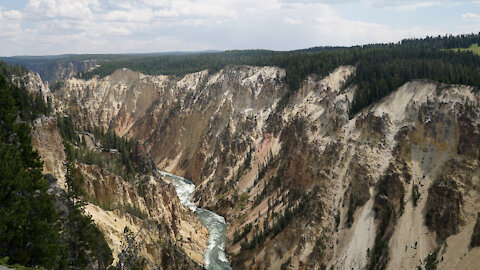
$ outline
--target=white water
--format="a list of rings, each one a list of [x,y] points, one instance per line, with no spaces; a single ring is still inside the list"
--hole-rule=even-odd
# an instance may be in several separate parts
[[[232,269],[225,253],[226,240],[226,226],[225,219],[211,211],[199,208],[191,201],[195,188],[194,184],[189,180],[163,171],[159,171],[162,175],[171,179],[182,205],[189,208],[194,211],[201,222],[208,229],[210,233],[207,243],[207,248],[204,254],[205,266],[206,270],[217,270]]]

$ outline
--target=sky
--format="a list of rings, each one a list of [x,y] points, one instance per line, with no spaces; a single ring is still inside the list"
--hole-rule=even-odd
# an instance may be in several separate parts
[[[384,42],[397,42],[404,38],[420,37],[449,34],[480,33],[480,0],[357,0],[151,0],[0,0],[0,56],[27,55],[50,55],[74,53],[145,53],[149,52],[254,49],[292,50],[317,46],[346,46]]]

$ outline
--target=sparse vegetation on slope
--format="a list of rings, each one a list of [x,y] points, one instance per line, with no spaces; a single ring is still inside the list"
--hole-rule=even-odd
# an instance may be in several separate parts
[[[72,154],[76,161],[90,165],[96,165],[122,177],[127,180],[133,180],[139,174],[151,174],[154,166],[147,158],[139,154],[139,143],[132,140],[120,137],[113,132],[109,131],[106,132],[96,127],[92,132],[99,146],[90,150],[85,143],[85,135],[80,136],[73,123],[71,117],[63,117],[57,116],[57,123],[61,136],[65,140],[77,146],[72,149]]]

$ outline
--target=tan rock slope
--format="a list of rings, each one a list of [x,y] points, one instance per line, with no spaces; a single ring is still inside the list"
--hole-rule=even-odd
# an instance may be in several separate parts
[[[192,211],[182,206],[172,185],[167,180],[156,174],[142,180],[143,190],[141,195],[136,183],[130,182],[95,165],[88,165],[81,163],[75,163],[77,170],[84,180],[82,188],[86,194],[82,198],[88,202],[85,208],[87,214],[91,215],[93,220],[104,234],[114,256],[114,264],[118,261],[118,257],[127,244],[125,229],[126,227],[135,235],[138,231],[137,242],[142,244],[137,254],[143,260],[143,266],[147,269],[154,269],[167,266],[171,269],[180,269],[184,268],[195,269],[204,265],[203,254],[205,250],[208,231],[200,222]],[[38,118],[34,124],[32,140],[44,163],[44,174],[50,174],[56,178],[56,185],[65,190],[65,154],[61,136],[58,129],[56,116]],[[178,249],[185,253],[190,259],[182,258],[180,254],[174,252]]]
[[[352,66],[339,67],[327,77],[310,76],[299,90],[290,96],[283,82],[285,71],[274,67],[228,66],[214,74],[203,71],[182,77],[150,76],[124,69],[102,79],[97,78],[87,81],[72,79],[54,95],[60,107],[74,109],[77,123],[85,126],[97,126],[114,129],[119,135],[131,137],[144,142],[159,168],[192,179],[198,186],[195,197],[200,206],[212,209],[226,217],[230,242],[228,249],[233,269],[279,269],[283,266],[293,269],[360,269],[371,267],[394,269],[415,269],[433,258],[439,269],[476,269],[480,263],[480,248],[471,241],[480,208],[479,177],[480,113],[478,92],[467,86],[449,86],[427,81],[408,82],[390,95],[349,120],[348,112],[356,87],[343,85],[347,77],[356,72]]]

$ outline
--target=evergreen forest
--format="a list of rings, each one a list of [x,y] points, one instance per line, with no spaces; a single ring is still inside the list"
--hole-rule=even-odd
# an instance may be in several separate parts
[[[113,260],[111,252],[102,234],[93,222],[90,217],[84,214],[83,205],[79,197],[80,192],[78,186],[82,179],[76,176],[69,144],[65,145],[67,156],[67,192],[60,192],[58,197],[48,192],[50,182],[56,181],[53,176],[49,175],[44,176],[42,172],[43,163],[37,151],[32,148],[31,125],[33,120],[43,115],[51,114],[51,107],[42,97],[28,92],[24,85],[18,86],[11,83],[13,75],[24,75],[25,70],[16,66],[11,67],[0,61],[0,157],[0,235],[0,263],[18,268],[18,265],[35,268],[42,267],[49,269],[84,269],[88,266],[101,269],[110,264]]]

